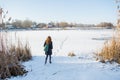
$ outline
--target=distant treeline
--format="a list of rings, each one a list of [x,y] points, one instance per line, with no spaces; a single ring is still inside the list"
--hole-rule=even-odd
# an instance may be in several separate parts
[[[75,23],[61,22],[56,22],[42,23],[38,23],[31,20],[27,20],[29,19],[25,20],[15,20],[10,23],[8,22],[5,23],[0,25],[1,28],[12,28],[10,27],[15,28],[59,28],[74,27],[103,27],[110,28],[114,28],[114,25],[112,23],[108,22],[102,22],[96,25],[94,24],[87,24]]]

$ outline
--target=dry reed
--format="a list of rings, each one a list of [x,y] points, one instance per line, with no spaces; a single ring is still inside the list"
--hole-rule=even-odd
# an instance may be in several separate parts
[[[75,53],[71,52],[70,53],[69,51],[68,56],[72,57],[76,56]]]
[[[99,60],[104,63],[104,62],[108,61],[106,62],[116,62],[120,64],[120,36],[117,32],[117,35],[115,36],[110,40],[105,43],[103,48],[102,49],[97,55],[96,58],[97,56],[97,60]]]
[[[29,45],[27,44],[24,46],[19,45],[21,44],[20,39],[17,46],[12,44],[13,45],[9,45],[10,40],[8,43],[7,34],[8,33],[0,32],[0,79],[3,79],[8,78],[12,76],[23,75],[28,72],[24,69],[24,66],[19,62],[22,61],[26,61],[31,59],[32,57]]]

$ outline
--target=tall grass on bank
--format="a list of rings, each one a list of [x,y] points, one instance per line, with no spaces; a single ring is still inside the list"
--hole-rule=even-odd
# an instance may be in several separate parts
[[[14,53],[12,52],[14,52],[18,60],[19,61],[23,61],[21,62],[27,61],[32,59],[31,51],[28,43],[27,42],[24,46],[20,40],[18,40],[16,47],[15,45],[11,45],[10,50],[10,52]]]
[[[108,61],[106,62],[116,62],[120,64],[120,35],[116,35],[118,36],[114,37],[110,40],[105,43],[103,48],[102,49],[97,55],[97,60],[99,60],[104,63],[104,62]]]
[[[23,75],[28,72],[24,69],[24,67],[21,63],[20,61],[25,61],[31,59],[32,56],[31,55],[30,48],[29,48],[27,43],[26,46],[18,46],[18,45],[16,46],[15,44],[9,45],[12,43],[8,43],[13,41],[9,41],[8,38],[7,33],[1,32],[0,33],[0,79],[3,79],[8,78],[12,76]],[[20,41],[16,44],[20,44],[21,43]],[[24,58],[23,56],[24,54]]]

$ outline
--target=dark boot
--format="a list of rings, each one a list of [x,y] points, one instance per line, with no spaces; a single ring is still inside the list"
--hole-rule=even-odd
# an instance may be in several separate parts
[[[50,61],[49,63],[51,64],[53,62]]]
[[[47,61],[45,58],[45,63],[46,65]]]

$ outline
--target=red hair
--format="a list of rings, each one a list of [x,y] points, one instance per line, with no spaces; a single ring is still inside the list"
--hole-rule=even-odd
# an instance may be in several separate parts
[[[51,37],[49,35],[46,40],[46,44],[48,44],[52,42]]]

